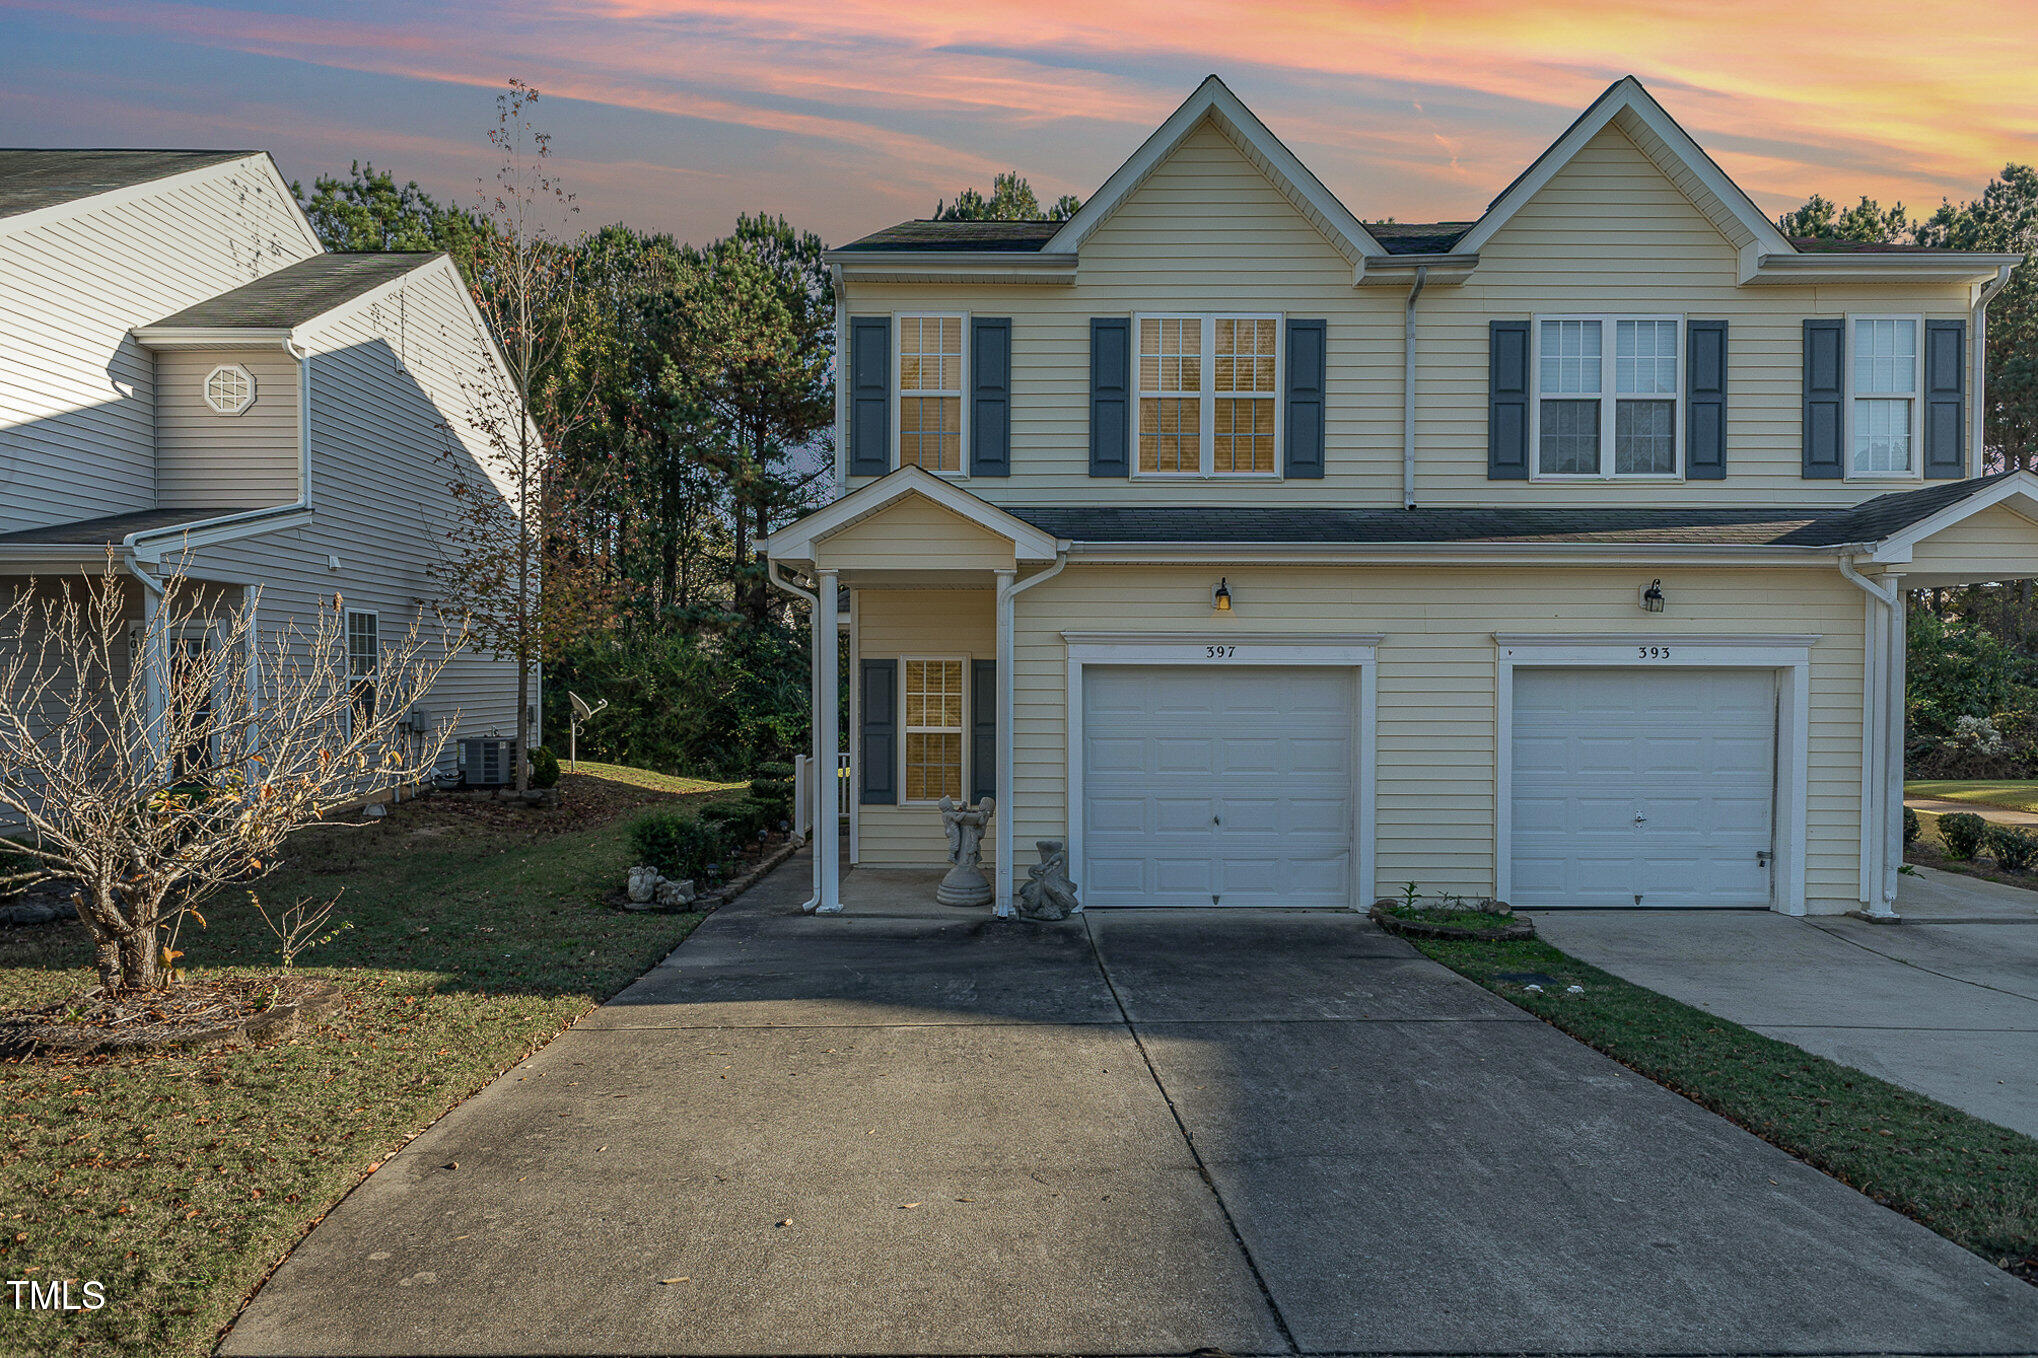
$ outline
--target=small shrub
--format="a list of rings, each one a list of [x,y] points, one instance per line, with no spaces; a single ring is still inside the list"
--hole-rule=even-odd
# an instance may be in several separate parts
[[[1957,860],[1970,860],[1981,846],[1988,829],[1987,822],[1978,815],[1963,812],[1946,814],[1939,819],[1939,830],[1948,857]]]
[[[531,785],[542,790],[556,785],[560,776],[560,764],[555,753],[545,746],[541,745],[532,748],[529,757],[531,769]]]
[[[2018,827],[2005,825],[1990,825],[1985,837],[1988,850],[1999,866],[2007,872],[2026,872],[2038,858],[2038,837]]]
[[[1904,847],[1908,848],[1916,841],[1921,832],[1921,823],[1917,811],[1906,806],[1903,810],[1902,831],[1902,840]]]
[[[779,818],[766,806],[753,798],[743,797],[710,803],[702,808],[700,813],[703,819],[722,825],[732,846],[753,842],[757,838],[758,832],[775,826]]]
[[[749,797],[765,808],[774,827],[779,822],[789,819],[794,799],[794,771],[792,765],[781,762],[767,762],[759,766],[757,775],[749,784]]]
[[[711,866],[718,862],[726,851],[728,836],[720,824],[683,812],[655,809],[632,824],[631,839],[637,862],[654,867],[663,875],[678,880],[707,877]]]

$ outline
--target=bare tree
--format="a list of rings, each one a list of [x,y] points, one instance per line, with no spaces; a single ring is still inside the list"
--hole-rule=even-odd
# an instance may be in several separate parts
[[[497,100],[497,122],[488,135],[499,160],[494,185],[475,215],[483,227],[472,291],[505,361],[463,376],[469,420],[484,446],[477,451],[456,438],[446,451],[455,510],[448,528],[448,555],[433,568],[447,613],[465,618],[479,648],[516,663],[518,687],[514,767],[517,791],[527,790],[533,675],[569,641],[607,620],[612,587],[598,560],[584,552],[571,528],[574,487],[554,473],[563,440],[594,414],[594,384],[572,380],[590,339],[576,244],[564,238],[576,206],[549,166],[549,135],[533,127],[529,110],[539,93],[518,80]]]
[[[154,606],[136,623],[127,609],[137,583],[118,575],[111,557],[104,573],[36,583],[0,602],[0,811],[21,822],[27,834],[11,847],[44,872],[79,883],[72,902],[95,942],[97,967],[105,993],[162,987],[171,980],[160,932],[225,887],[273,869],[285,836],[354,801],[429,777],[453,723],[441,720],[428,731],[409,730],[409,703],[426,694],[465,639],[457,634],[426,637],[415,619],[404,637],[380,648],[371,671],[349,664],[343,599],[330,595],[310,618],[265,631],[258,627],[259,598],[253,591],[237,602],[177,571],[163,577]]]

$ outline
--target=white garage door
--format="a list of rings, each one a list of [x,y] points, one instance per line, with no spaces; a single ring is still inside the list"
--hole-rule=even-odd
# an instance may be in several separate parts
[[[1088,906],[1215,905],[1348,906],[1352,902],[1357,671],[1351,668],[1091,667],[1083,673],[1083,897]]]
[[[1777,696],[1772,672],[1735,670],[1641,670],[1611,669],[1517,670],[1514,675],[1512,806],[1512,904],[1537,907],[1766,906],[1771,903]]]

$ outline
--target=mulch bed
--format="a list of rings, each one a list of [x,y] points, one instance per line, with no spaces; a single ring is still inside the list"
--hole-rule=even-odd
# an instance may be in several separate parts
[[[50,1053],[78,1055],[205,1049],[227,1045],[244,1045],[287,1037],[305,1023],[332,1011],[342,1002],[345,993],[329,982],[293,976],[250,977],[230,976],[189,981],[160,991],[128,992],[108,997],[96,989],[69,999],[0,1017],[0,1053],[16,1056]]]

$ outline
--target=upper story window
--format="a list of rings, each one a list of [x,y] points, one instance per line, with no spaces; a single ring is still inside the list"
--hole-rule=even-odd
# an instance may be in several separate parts
[[[1851,317],[1849,474],[1856,476],[1907,476],[1915,473],[1915,435],[1921,372],[1919,323],[1916,317]]]
[[[1679,410],[1683,366],[1680,351],[1681,321],[1675,317],[1539,317],[1536,326],[1536,399],[1534,467],[1537,477],[1674,477],[1680,473]]]
[[[223,415],[239,415],[253,404],[255,397],[255,379],[248,370],[236,363],[215,367],[207,376],[204,386],[204,397],[208,405],[217,413]]]
[[[1281,327],[1277,316],[1143,315],[1136,319],[1138,426],[1137,474],[1155,475],[1274,475],[1276,470],[1277,377]]]
[[[958,473],[962,470],[963,348],[964,318],[958,314],[898,317],[899,371],[899,465],[916,465],[933,472]]]

